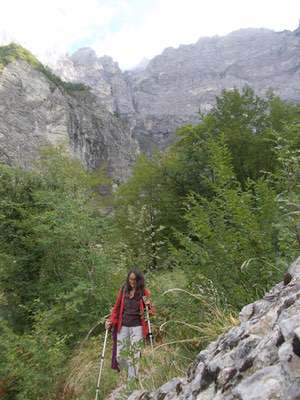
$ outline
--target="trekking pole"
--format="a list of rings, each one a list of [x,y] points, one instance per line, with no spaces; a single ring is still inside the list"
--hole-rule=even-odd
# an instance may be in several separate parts
[[[147,318],[149,332],[150,340],[152,350],[153,352],[153,340],[150,321],[148,307],[145,303]]]
[[[107,338],[109,329],[106,329],[104,343],[102,352],[100,360],[100,368],[98,378],[96,392],[95,400],[97,400],[98,399],[99,389],[100,380],[102,371],[102,369],[104,361],[104,356],[106,345]]]

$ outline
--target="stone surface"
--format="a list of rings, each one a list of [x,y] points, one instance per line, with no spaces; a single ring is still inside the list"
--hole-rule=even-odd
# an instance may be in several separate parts
[[[146,397],[155,400],[169,399],[180,400],[300,400],[300,322],[299,318],[300,292],[300,257],[289,268],[292,278],[288,284],[281,282],[273,287],[263,298],[243,308],[240,315],[240,325],[234,327],[224,334],[220,336],[205,349],[201,351],[186,372],[186,376],[174,378],[153,392],[146,392]],[[139,400],[139,395],[132,394],[129,400]],[[176,392],[175,387],[180,387],[180,391]]]
[[[62,86],[54,84],[41,72],[35,69],[29,64],[22,60],[18,60],[7,65],[0,75],[0,161],[10,164],[17,164],[24,168],[29,168],[36,157],[40,146],[49,143],[53,144],[66,143],[71,154],[79,158],[87,168],[94,169],[103,165],[107,165],[107,170],[117,183],[124,181],[129,177],[131,167],[139,151],[139,147],[126,123],[110,113],[97,96],[88,90],[74,90],[67,92]]]
[[[16,163],[28,169],[41,144],[67,142],[72,153],[79,157],[88,168],[96,168],[106,162],[110,173],[117,183],[126,180],[130,174],[130,170],[140,149],[149,153],[157,146],[163,149],[175,140],[174,130],[187,123],[196,123],[200,121],[198,111],[207,111],[214,105],[216,96],[224,89],[239,88],[247,84],[253,87],[258,95],[264,95],[269,86],[284,99],[300,103],[300,30],[276,32],[264,28],[258,29],[242,29],[223,36],[203,37],[194,44],[165,49],[160,55],[130,71],[121,71],[117,63],[109,56],[98,57],[93,49],[85,46],[71,55],[65,54],[51,69],[63,79],[72,82],[81,82],[90,86],[90,91],[67,91],[52,82],[42,73],[21,60],[8,64],[0,74],[0,160],[10,164]],[[240,319],[250,318],[255,310],[244,309]],[[265,326],[260,328],[266,330],[273,317],[270,313],[265,319]],[[297,262],[291,269],[300,268]]]
[[[116,63],[109,57],[97,57],[94,51],[87,47],[78,50],[70,56],[64,56],[52,69],[66,80],[79,81],[90,85],[92,89],[103,101],[109,110],[118,114],[127,121],[137,137],[142,148],[147,150],[154,145],[164,148],[174,140],[174,132],[176,128],[187,123],[199,123],[198,111],[209,111],[215,102],[215,96],[221,93],[222,89],[240,88],[246,84],[252,86],[258,95],[264,95],[267,89],[271,87],[284,99],[300,103],[300,41],[299,28],[294,31],[285,30],[280,32],[264,29],[249,28],[235,31],[225,36],[202,37],[192,45],[182,45],[177,48],[166,48],[162,53],[146,63],[143,67],[134,70],[122,72]]]
[[[282,376],[280,366],[276,365],[277,366],[270,366],[260,369],[237,385],[237,387],[233,389],[233,394],[239,398],[245,400],[267,400],[284,399],[283,384],[284,380]]]

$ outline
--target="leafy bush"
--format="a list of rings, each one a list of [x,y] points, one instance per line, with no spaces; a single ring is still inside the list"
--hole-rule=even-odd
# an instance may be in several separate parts
[[[10,330],[5,322],[1,321],[0,327],[1,331],[1,345],[0,349],[1,359],[0,369],[2,377],[5,377],[6,382],[5,389],[7,395],[17,400],[25,398],[29,400],[38,399],[54,399],[54,391],[61,373],[64,367],[64,362],[68,352],[65,343],[65,337],[60,337],[55,331],[47,329],[42,320],[36,322],[32,331],[22,335],[16,335]]]

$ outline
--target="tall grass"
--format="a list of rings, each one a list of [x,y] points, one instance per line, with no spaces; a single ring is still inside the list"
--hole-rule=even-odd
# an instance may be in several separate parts
[[[175,287],[168,289],[156,297],[157,303],[161,303],[165,297],[181,294],[181,299],[185,313],[178,307],[178,318],[170,318],[166,316],[164,322],[157,326],[153,317],[152,322],[152,329],[155,339],[160,332],[165,332],[162,343],[155,341],[153,350],[143,341],[141,346],[142,356],[139,360],[139,381],[127,382],[127,370],[124,369],[119,373],[111,369],[111,356],[112,342],[110,337],[108,339],[103,370],[100,385],[100,398],[124,400],[135,390],[141,390],[154,391],[163,384],[175,377],[185,377],[188,368],[194,360],[195,354],[220,335],[239,323],[236,313],[229,309],[223,309],[218,303],[218,299],[208,289],[203,293],[194,293],[182,288]],[[78,353],[70,361],[68,368],[68,373],[63,386],[62,394],[59,400],[89,400],[94,398],[99,370],[99,356],[102,350],[103,340],[103,333],[97,338],[93,337],[88,340],[78,349]],[[189,315],[185,307],[186,298],[193,300],[193,307],[201,307],[201,318],[195,321],[193,313]]]

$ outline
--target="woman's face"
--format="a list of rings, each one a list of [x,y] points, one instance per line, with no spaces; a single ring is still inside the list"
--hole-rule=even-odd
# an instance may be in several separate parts
[[[132,288],[135,288],[136,286],[136,275],[133,273],[132,272],[129,276],[129,283]]]

